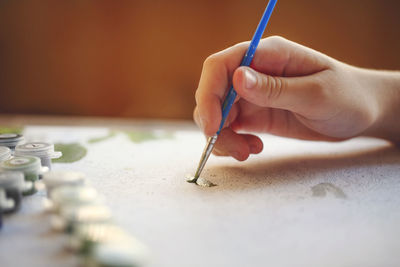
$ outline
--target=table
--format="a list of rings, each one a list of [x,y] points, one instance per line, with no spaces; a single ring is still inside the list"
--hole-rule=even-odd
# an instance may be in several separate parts
[[[260,155],[252,156],[245,162],[238,162],[233,159],[211,156],[203,174],[219,186],[203,188],[185,182],[185,175],[194,172],[206,140],[191,122],[171,121],[140,121],[120,119],[12,116],[0,116],[0,125],[24,125],[24,133],[28,140],[70,143],[79,143],[88,150],[85,157],[73,163],[54,163],[54,169],[83,171],[97,190],[104,195],[117,223],[148,246],[152,256],[149,266],[400,266],[400,149],[383,140],[368,138],[359,138],[337,143],[300,141],[262,134],[265,149]],[[43,201],[47,196],[41,191],[35,195],[24,199],[21,210],[17,213],[6,217],[0,236],[0,257],[2,266],[77,266],[79,259],[63,249],[67,237],[50,231],[49,215],[44,212]],[[132,133],[146,134],[146,138],[132,138]]]

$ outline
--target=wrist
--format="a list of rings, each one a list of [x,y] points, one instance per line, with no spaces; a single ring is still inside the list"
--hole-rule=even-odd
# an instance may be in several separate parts
[[[360,80],[363,87],[368,88],[367,93],[370,93],[372,97],[372,104],[369,108],[374,109],[376,114],[375,118],[371,125],[363,134],[369,136],[381,138],[389,140],[398,143],[400,142],[400,72],[396,71],[384,71],[360,69]]]

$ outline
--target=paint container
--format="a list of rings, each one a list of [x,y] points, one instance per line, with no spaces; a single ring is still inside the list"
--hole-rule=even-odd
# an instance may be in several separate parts
[[[4,134],[0,134],[0,146],[5,146],[11,149],[12,150],[14,150],[16,146],[24,140],[24,138],[22,135],[14,133],[8,133]]]
[[[11,158],[11,149],[5,146],[0,146],[0,162],[7,160],[10,158]]]
[[[68,233],[73,233],[76,228],[80,225],[91,223],[107,223],[111,222],[111,213],[109,209],[105,206],[100,204],[91,204],[93,205],[71,206],[67,206],[60,209],[59,215],[53,216],[52,221],[52,226],[54,230],[60,231],[64,231]]]
[[[122,240],[126,239],[129,235],[119,227],[109,223],[87,223],[85,224],[78,225],[72,235],[70,235],[68,245],[68,249],[74,252],[79,254],[88,255],[93,252],[93,248],[100,243],[110,242],[113,240]]]
[[[99,243],[93,248],[93,252],[84,259],[84,266],[97,267],[118,267],[122,266],[127,267],[138,267],[147,265],[148,261],[148,256],[147,249],[142,245],[138,242],[111,242]]]
[[[0,188],[0,208],[2,212],[0,213],[8,213],[15,209],[15,203],[13,199],[12,198],[8,198],[6,192],[3,188]]]
[[[70,206],[77,207],[85,205],[96,204],[102,204],[103,200],[99,195],[95,189],[89,186],[72,186],[61,186],[53,189],[50,198],[52,205],[52,209],[55,213],[59,213],[63,207]]]
[[[38,179],[40,173],[42,173],[42,169],[40,159],[37,157],[26,156],[22,157],[23,156],[17,156],[19,157],[14,157],[1,163],[0,164],[1,169],[5,171],[15,171],[24,173],[24,180],[27,182],[31,182],[31,189],[23,191],[23,195],[31,195],[37,192],[35,185],[35,183]]]
[[[14,203],[14,207],[6,212],[13,212],[19,209],[20,207],[23,192],[31,190],[32,182],[25,182],[24,178],[24,174],[21,172],[12,172],[6,171],[8,172],[0,172],[0,187],[6,192],[6,196],[8,199],[12,199]]]
[[[42,166],[48,167],[50,171],[51,167],[51,159],[60,158],[62,155],[62,153],[58,151],[54,151],[54,145],[52,144],[41,142],[29,142],[31,143],[27,143],[16,146],[14,155],[17,156],[35,156],[40,158]]]
[[[52,171],[45,173],[43,176],[43,181],[46,186],[47,191],[47,195],[50,197],[51,193],[54,189],[59,187],[62,186],[83,186],[85,183],[85,176],[83,173],[70,171]]]

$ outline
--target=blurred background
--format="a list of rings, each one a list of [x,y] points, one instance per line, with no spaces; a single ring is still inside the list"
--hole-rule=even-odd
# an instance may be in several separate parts
[[[103,116],[112,116],[138,118],[158,118],[191,119],[194,103],[194,96],[204,59],[211,54],[239,42],[250,40],[268,0],[201,0],[197,1],[157,0],[150,1],[70,0],[57,1],[51,0],[38,1],[28,0],[20,1],[0,0],[0,113],[10,113]],[[382,69],[400,69],[400,0],[341,0],[337,1],[321,0],[279,0],[265,35],[279,35],[323,52],[342,61],[364,67]]]

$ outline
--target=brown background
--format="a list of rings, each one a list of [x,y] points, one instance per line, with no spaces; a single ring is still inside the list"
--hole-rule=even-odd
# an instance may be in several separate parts
[[[203,60],[210,54],[241,41],[250,39],[267,2],[262,0],[179,1],[175,0],[133,1],[90,1],[86,0],[8,1],[0,1],[0,112],[7,113],[88,115],[114,116],[144,118],[191,118],[194,101],[194,94],[199,78]],[[400,0],[339,0],[335,1],[319,0],[279,0],[265,35],[279,35],[321,51],[346,62],[364,67],[390,69],[400,69]]]

